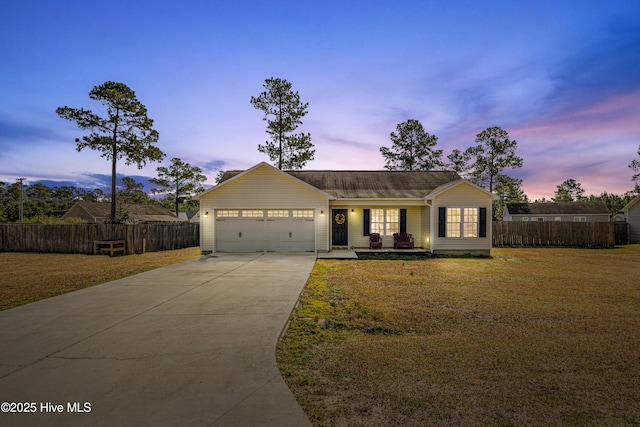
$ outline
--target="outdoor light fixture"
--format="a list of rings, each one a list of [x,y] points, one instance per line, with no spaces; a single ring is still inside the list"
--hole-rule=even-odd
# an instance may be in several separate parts
[[[352,216],[354,213],[355,213],[353,208],[351,211]]]
[[[210,212],[206,211],[205,212],[204,216],[207,217],[208,217],[209,213]]]
[[[321,210],[320,215],[323,216],[324,214],[323,210]]]

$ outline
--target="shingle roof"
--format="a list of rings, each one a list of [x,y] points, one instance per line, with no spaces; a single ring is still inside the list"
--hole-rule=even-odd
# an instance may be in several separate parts
[[[371,199],[380,198],[384,199],[401,198],[425,198],[429,192],[444,184],[460,179],[459,175],[452,171],[319,171],[282,171],[320,190],[338,198],[355,199],[362,198]],[[223,182],[245,171],[227,171],[219,182]]]
[[[558,203],[510,203],[506,204],[508,212],[512,215],[600,215],[610,215],[611,213],[604,203],[600,202],[562,202]]]
[[[162,206],[156,205],[122,204],[117,205],[118,212],[122,211],[126,211],[130,213],[141,221],[148,222],[174,222],[180,220],[170,211]],[[87,212],[90,216],[99,220],[109,218],[110,214],[111,204],[99,202],[77,202],[72,209],[76,208],[80,208]]]

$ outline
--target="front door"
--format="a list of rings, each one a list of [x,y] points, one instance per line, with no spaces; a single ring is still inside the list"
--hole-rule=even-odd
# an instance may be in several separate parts
[[[348,209],[332,209],[332,246],[348,246]]]

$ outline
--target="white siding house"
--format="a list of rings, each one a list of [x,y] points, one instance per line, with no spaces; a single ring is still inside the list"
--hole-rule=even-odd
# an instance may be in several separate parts
[[[638,244],[640,241],[640,195],[638,195],[629,203],[621,211],[626,215],[628,227],[629,235],[629,242]]]
[[[407,233],[412,235],[415,247],[439,253],[455,253],[488,254],[491,248],[491,206],[494,195],[462,179],[455,172],[445,171],[281,171],[264,162],[244,171],[226,171],[219,184],[200,195],[200,210],[201,250],[205,252],[300,251],[329,251],[333,248],[369,248],[370,233],[376,232],[382,235],[383,248],[394,248],[393,233]],[[450,208],[448,217],[438,217],[440,208]],[[447,231],[442,236],[438,236],[438,226],[443,224]],[[451,214],[460,211],[459,219]]]
[[[504,213],[503,221],[543,221],[566,222],[611,222],[611,212],[603,202],[550,202],[548,203],[507,203]]]
[[[329,206],[328,202],[333,197],[264,163],[262,163],[221,183],[200,196],[200,212],[201,248],[203,252],[231,251],[236,252],[277,250],[282,251],[296,250],[325,251],[329,250],[327,218]],[[289,241],[295,242],[288,248]]]
[[[438,187],[426,197],[430,204],[430,208],[436,216],[436,221],[432,221],[430,230],[431,240],[429,246],[432,252],[436,253],[465,254],[483,254],[488,255],[491,248],[492,234],[492,201],[497,197],[483,189],[465,180],[460,180]]]

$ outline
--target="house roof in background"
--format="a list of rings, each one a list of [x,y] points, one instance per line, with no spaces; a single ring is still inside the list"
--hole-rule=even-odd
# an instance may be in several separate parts
[[[124,205],[117,204],[117,208],[118,212],[128,212],[141,221],[150,222],[174,222],[181,221],[171,211],[159,205],[122,204]],[[63,217],[73,216],[72,211],[80,209],[97,220],[103,220],[110,217],[111,204],[102,202],[77,202]]]
[[[334,171],[326,170],[316,171],[311,170],[307,171],[282,171],[285,173],[318,189],[335,197],[345,199],[394,199],[401,198],[413,199],[424,198],[433,190],[444,184],[461,179],[459,175],[452,171]],[[231,179],[245,171],[226,171],[219,183]]]
[[[610,215],[611,213],[604,203],[600,202],[562,202],[558,203],[507,203],[506,207],[510,215]]]

